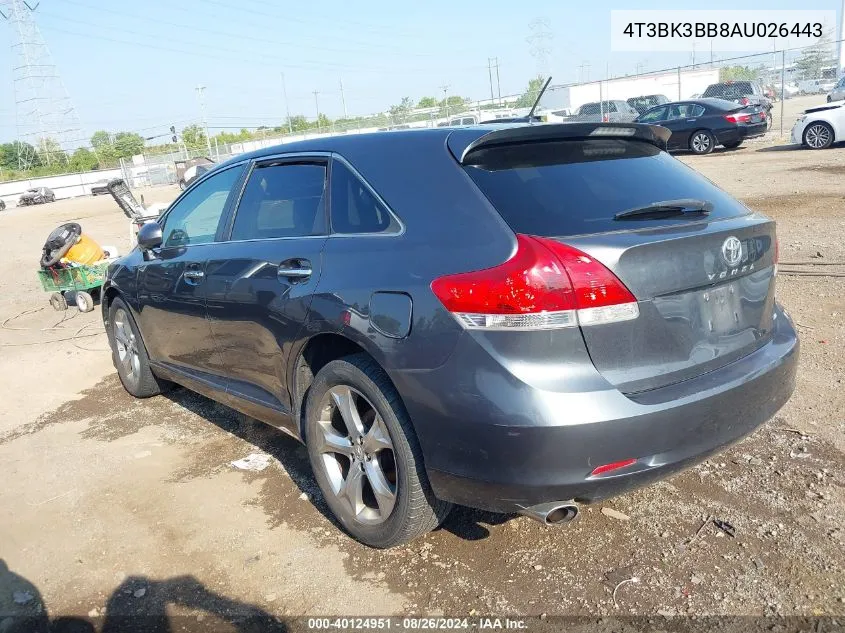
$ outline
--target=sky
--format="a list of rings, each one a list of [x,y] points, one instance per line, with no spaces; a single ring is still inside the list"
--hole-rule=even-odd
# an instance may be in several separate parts
[[[585,2],[520,3],[512,0],[399,2],[325,0],[314,2],[279,0],[41,0],[34,15],[76,110],[86,138],[95,130],[136,131],[147,137],[166,133],[171,124],[181,128],[202,119],[196,86],[204,85],[205,110],[212,133],[222,129],[281,124],[287,113],[316,116],[315,91],[320,111],[335,119],[344,114],[340,82],[349,116],[383,111],[404,97],[443,96],[444,92],[477,99],[490,98],[487,58],[498,57],[502,95],[520,93],[538,70],[538,60],[531,55],[530,22],[543,17],[550,27],[548,67],[555,84],[618,75],[691,63],[690,53],[610,53],[610,9],[679,9],[677,0],[650,0],[599,7]],[[11,30],[0,19],[0,143],[15,138],[15,105],[12,84]],[[764,0],[754,3],[763,20],[768,9],[840,9],[841,0],[813,0],[810,6],[797,0]],[[710,0],[707,9],[736,8],[736,0]]]

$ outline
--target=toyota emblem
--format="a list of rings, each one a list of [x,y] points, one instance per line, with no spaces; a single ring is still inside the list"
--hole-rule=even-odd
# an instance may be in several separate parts
[[[736,236],[729,236],[722,245],[722,256],[729,267],[735,267],[742,261],[742,243]]]

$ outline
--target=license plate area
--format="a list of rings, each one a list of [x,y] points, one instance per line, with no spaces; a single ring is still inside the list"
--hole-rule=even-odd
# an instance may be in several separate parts
[[[736,333],[747,326],[743,318],[742,301],[737,282],[729,282],[729,283],[702,291],[698,296],[698,307],[701,324],[706,332],[717,335]]]

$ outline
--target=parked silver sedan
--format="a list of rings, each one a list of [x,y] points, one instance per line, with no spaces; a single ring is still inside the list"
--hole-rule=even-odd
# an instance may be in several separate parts
[[[827,96],[827,102],[829,103],[835,101],[845,100],[845,75],[843,75],[835,86],[830,92]]]

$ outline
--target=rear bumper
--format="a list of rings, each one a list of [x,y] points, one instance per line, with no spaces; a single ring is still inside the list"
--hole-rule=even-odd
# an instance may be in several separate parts
[[[750,434],[784,405],[793,392],[800,345],[790,321],[779,309],[773,340],[755,352],[720,369],[680,383],[628,397],[604,383],[607,388],[567,392],[540,390],[501,372],[507,371],[491,358],[500,369],[497,376],[490,365],[477,366],[479,359],[461,344],[448,363],[433,373],[394,376],[416,428],[424,451],[428,473],[434,492],[439,498],[482,509],[506,512],[546,502],[572,500],[591,503],[650,483],[684,469]],[[591,478],[594,467],[631,458],[639,460],[634,465]],[[452,382],[451,393],[439,397],[431,391],[444,379]],[[586,387],[589,382],[582,375],[576,382]],[[415,397],[425,389],[429,401]]]
[[[740,126],[740,125],[717,132],[716,136],[718,144],[739,142],[744,140],[761,137],[766,134],[766,122],[760,124]]]

